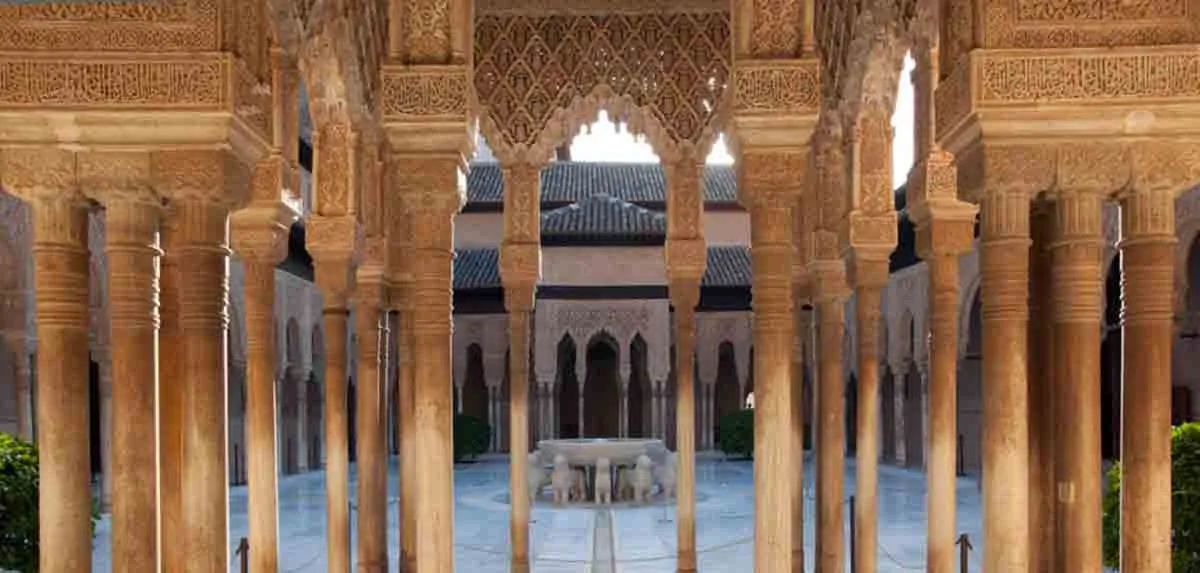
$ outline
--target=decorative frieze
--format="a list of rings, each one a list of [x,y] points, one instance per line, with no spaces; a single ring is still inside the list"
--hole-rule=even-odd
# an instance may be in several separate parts
[[[122,51],[139,52],[191,52],[216,51],[220,49],[221,30],[218,24],[221,20],[219,0],[165,0],[152,2],[132,1],[110,2],[21,2],[0,6],[0,50]]]
[[[734,113],[771,115],[776,114],[810,114],[815,112],[820,105],[821,81],[818,60],[739,60],[734,67],[733,75],[734,85]]]
[[[384,68],[382,74],[381,106],[385,122],[401,122],[411,120],[427,121],[433,118],[458,119],[465,122],[471,102],[471,87],[468,68],[461,66],[432,66],[398,67],[389,66]]]
[[[30,106],[45,107],[62,106],[133,107],[162,106],[177,110],[220,110],[230,105],[228,85],[233,75],[231,61],[223,56],[193,57],[187,59],[163,58],[125,58],[31,57],[25,56],[18,58],[11,55],[0,58],[0,106]]]

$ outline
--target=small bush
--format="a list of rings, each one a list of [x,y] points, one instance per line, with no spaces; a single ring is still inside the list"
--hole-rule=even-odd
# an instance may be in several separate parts
[[[455,461],[460,461],[464,459],[472,459],[487,451],[491,434],[491,428],[486,422],[479,418],[467,415],[456,415],[454,419],[453,437],[454,457]]]
[[[0,569],[22,572],[33,572],[38,570],[38,455],[35,445],[5,433],[0,433]]]
[[[719,447],[725,455],[740,457],[753,457],[754,443],[754,409],[744,409],[722,417],[719,423]]]
[[[1189,423],[1175,428],[1172,433],[1172,547],[1173,571],[1177,573],[1191,573],[1200,570],[1200,423]],[[1119,567],[1120,537],[1120,505],[1121,467],[1119,463],[1110,468],[1103,506],[1103,544],[1105,564],[1111,567]]]

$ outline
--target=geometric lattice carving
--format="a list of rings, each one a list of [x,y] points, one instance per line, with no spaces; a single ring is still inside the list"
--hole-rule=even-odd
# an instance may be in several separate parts
[[[537,15],[483,14],[475,19],[475,85],[480,104],[496,129],[489,144],[498,149],[533,148],[556,113],[569,108],[574,100],[586,98],[604,84],[618,97],[629,97],[637,107],[648,110],[666,130],[669,141],[701,143],[709,133],[728,80],[731,53],[729,11],[713,10],[683,13],[649,13],[600,16],[563,14]]]

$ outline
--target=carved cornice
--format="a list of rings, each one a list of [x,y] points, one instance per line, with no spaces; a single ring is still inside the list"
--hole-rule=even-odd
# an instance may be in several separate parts
[[[478,0],[474,3],[476,15],[491,16],[495,15],[508,16],[607,16],[617,14],[677,14],[715,12],[727,12],[731,9],[727,0],[661,0],[650,2],[638,0]]]
[[[220,0],[167,0],[147,2],[125,0],[116,2],[80,2],[12,3],[0,6],[0,50],[65,50],[155,52],[175,51],[186,52],[214,51],[220,49]],[[240,5],[236,5],[240,15],[246,15]]]
[[[985,125],[1000,129],[1015,118],[1048,119],[1053,115],[1078,119],[1073,130],[1102,130],[1106,133],[1127,134],[1131,131],[1148,135],[1158,130],[1195,131],[1183,123],[1183,117],[1194,117],[1195,112],[1168,111],[1164,106],[1194,103],[1200,95],[1200,54],[1191,46],[1157,48],[1004,50],[974,50],[939,82],[935,97],[937,138],[951,151],[957,152],[964,144],[954,142],[969,135],[969,126],[987,111],[996,121]],[[1157,119],[1146,112],[1164,107],[1164,116]],[[1129,105],[1143,111],[1139,115],[1120,111]],[[1085,121],[1093,118],[1109,119],[1105,121]]]

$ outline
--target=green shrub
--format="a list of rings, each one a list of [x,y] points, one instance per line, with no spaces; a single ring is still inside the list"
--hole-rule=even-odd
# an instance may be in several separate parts
[[[454,419],[453,437],[454,457],[455,461],[476,457],[480,454],[486,452],[490,441],[491,429],[487,423],[479,418],[467,415],[456,415]]]
[[[719,423],[719,447],[726,455],[742,457],[753,457],[754,443],[754,409],[744,409],[722,417]]]
[[[0,570],[27,572],[38,571],[38,454],[34,445],[5,433],[0,433]]]
[[[1200,423],[1189,423],[1175,428],[1172,433],[1172,537],[1173,571],[1177,573],[1188,573],[1200,571]],[[1106,565],[1116,568],[1119,564],[1120,505],[1121,465],[1116,463],[1108,473],[1109,482],[1103,502],[1104,561]]]

